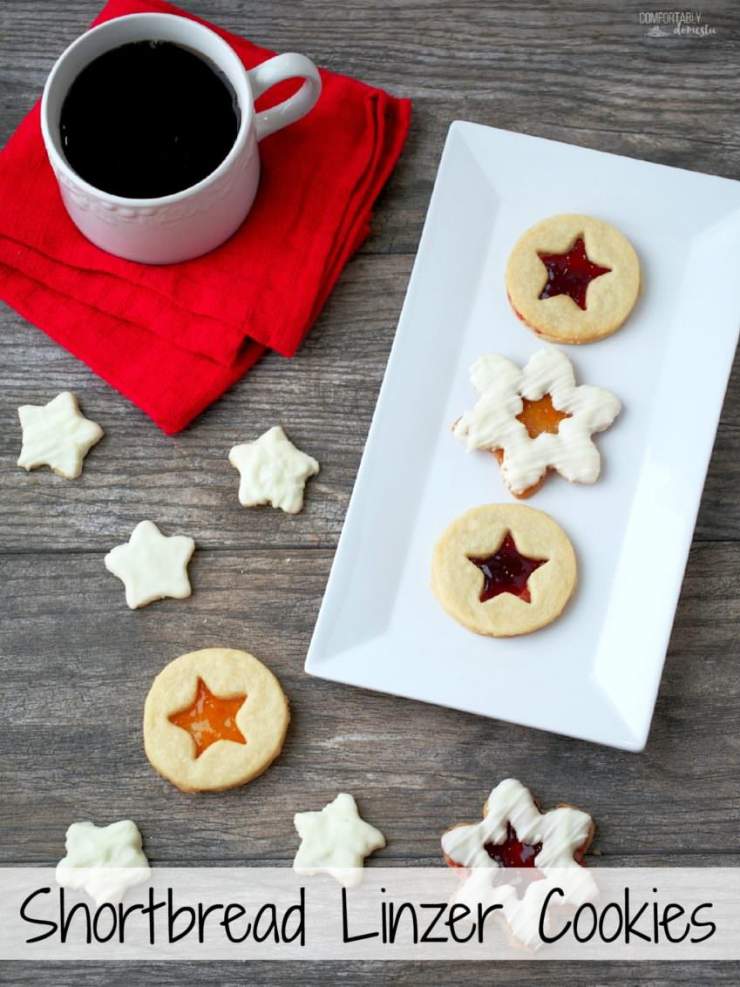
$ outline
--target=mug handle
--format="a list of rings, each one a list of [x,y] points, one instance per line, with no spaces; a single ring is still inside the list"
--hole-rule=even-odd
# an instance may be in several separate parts
[[[283,53],[268,60],[247,72],[254,99],[279,82],[294,78],[304,78],[304,83],[296,93],[276,106],[256,114],[256,136],[258,141],[282,128],[295,122],[307,114],[316,103],[320,95],[322,86],[319,73],[313,62],[303,55],[296,53]]]

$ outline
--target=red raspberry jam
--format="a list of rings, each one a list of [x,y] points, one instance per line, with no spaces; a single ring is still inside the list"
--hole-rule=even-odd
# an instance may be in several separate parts
[[[510,821],[507,825],[507,834],[504,844],[485,843],[484,848],[487,853],[500,867],[511,868],[534,868],[536,858],[542,848],[542,843],[532,844],[522,843],[518,838]]]
[[[522,555],[518,550],[511,533],[507,532],[502,544],[493,555],[482,557],[468,557],[469,561],[478,567],[484,575],[484,581],[479,598],[482,603],[504,593],[510,593],[527,603],[531,602],[528,581],[533,572],[545,563],[546,559],[532,559]]]
[[[565,254],[546,254],[538,252],[538,256],[547,269],[547,281],[538,298],[545,299],[564,294],[569,296],[583,311],[587,310],[586,299],[588,286],[592,280],[610,272],[610,268],[600,266],[590,261],[586,254],[584,239],[580,235]]]

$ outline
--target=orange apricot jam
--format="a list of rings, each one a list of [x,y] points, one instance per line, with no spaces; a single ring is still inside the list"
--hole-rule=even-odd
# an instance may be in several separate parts
[[[209,747],[218,740],[228,740],[246,745],[246,739],[236,724],[236,715],[246,699],[246,694],[229,697],[221,697],[212,693],[204,681],[198,677],[195,698],[190,706],[169,716],[170,722],[188,732],[194,741],[197,758]]]

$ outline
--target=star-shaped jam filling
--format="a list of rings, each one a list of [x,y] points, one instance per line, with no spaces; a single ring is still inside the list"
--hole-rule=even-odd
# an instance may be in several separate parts
[[[469,561],[479,568],[483,574],[484,580],[479,599],[483,603],[503,593],[510,593],[527,603],[532,602],[528,586],[528,581],[533,572],[546,563],[548,559],[532,559],[521,554],[518,550],[511,533],[507,532],[506,536],[496,552],[488,556],[476,557],[468,556]]]
[[[532,844],[522,843],[518,838],[512,824],[508,821],[506,840],[501,844],[487,843],[483,846],[487,853],[500,867],[511,868],[535,867],[535,860],[542,848],[542,843]]]
[[[199,677],[197,683],[196,694],[193,702],[189,707],[169,716],[169,721],[189,733],[196,746],[196,759],[212,744],[219,740],[228,740],[246,745],[246,740],[236,723],[236,715],[246,699],[246,694],[229,697],[221,697],[212,693],[204,681]]]
[[[522,422],[527,430],[530,438],[535,439],[539,435],[543,433],[557,434],[562,421],[571,417],[569,413],[561,411],[555,408],[549,393],[539,399],[533,400],[522,398],[523,409],[516,417],[518,421]]]
[[[578,236],[568,251],[562,254],[549,254],[538,252],[538,256],[547,269],[547,280],[538,298],[545,299],[564,294],[569,296],[584,312],[587,307],[586,303],[587,289],[592,280],[610,272],[610,268],[600,266],[592,262],[587,256],[583,236]]]
[[[536,868],[536,858],[542,848],[542,843],[530,844],[520,841],[511,823],[507,821],[507,831],[505,841],[499,845],[491,842],[484,844],[484,848],[489,857],[501,868],[532,869],[531,876],[519,874],[509,877],[508,881],[517,892],[526,890],[529,884],[542,879],[543,875]]]

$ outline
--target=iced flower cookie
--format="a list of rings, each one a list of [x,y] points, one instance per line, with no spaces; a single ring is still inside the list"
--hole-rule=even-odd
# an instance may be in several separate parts
[[[297,873],[310,876],[320,873],[328,873],[346,888],[361,884],[364,858],[378,849],[385,847],[386,843],[384,835],[361,818],[353,795],[341,792],[334,800],[319,811],[308,811],[295,814],[294,825],[302,840],[294,861],[294,869]]]
[[[515,245],[508,260],[505,277],[508,297],[517,316],[540,336],[552,341],[566,343],[586,343],[600,339],[616,331],[628,317],[638,297],[640,286],[640,267],[636,252],[625,236],[608,223],[588,216],[570,214],[551,217],[540,222],[525,232]]]
[[[577,565],[574,550],[567,536],[556,522],[545,513],[522,505],[491,504],[473,508],[451,523],[435,546],[432,562],[432,590],[449,615],[475,633],[497,637],[516,636],[534,631],[550,623],[559,616],[572,594],[577,581]]]
[[[576,386],[573,367],[565,355],[551,346],[535,353],[522,369],[502,355],[481,356],[471,367],[471,381],[479,396],[475,407],[463,414],[453,427],[453,433],[471,450],[476,449],[494,452],[500,463],[504,480],[512,493],[518,497],[527,497],[537,490],[550,470],[554,470],[571,482],[594,483],[600,474],[600,454],[590,436],[609,427],[622,409],[617,397],[603,388],[587,385]]]
[[[96,905],[119,902],[129,888],[148,880],[151,873],[147,858],[142,849],[142,839],[138,828],[132,820],[121,820],[106,826],[97,826],[91,821],[73,823],[67,830],[65,843],[66,855],[58,864],[56,870],[56,881],[62,888],[83,889],[94,899]]]
[[[49,466],[55,474],[67,479],[75,479],[81,475],[84,458],[89,451],[103,436],[103,429],[96,423],[82,415],[75,395],[70,392],[62,392],[44,406],[23,405],[18,410],[23,436],[21,450],[17,465],[29,471],[44,465]]]
[[[245,784],[263,772],[281,752],[290,717],[287,699],[276,677],[254,656],[243,651],[221,648],[209,648],[184,655],[170,662],[155,679],[146,700],[144,712],[144,742],[146,754],[154,769],[183,791],[218,791]]]
[[[595,825],[590,815],[570,805],[560,805],[544,813],[540,812],[529,790],[516,780],[510,778],[502,781],[492,790],[484,807],[482,822],[454,826],[443,834],[441,842],[444,859],[449,866],[466,869],[467,880],[455,899],[470,904],[476,901],[489,905],[499,904],[516,939],[528,945],[539,944],[539,920],[545,898],[554,887],[560,887],[564,895],[557,898],[560,904],[578,905],[590,900],[596,893],[596,883],[582,865],[583,858],[593,840]],[[515,881],[507,881],[500,869],[518,868]],[[531,880],[522,881],[529,868],[533,871]],[[525,888],[522,897],[517,893],[523,883]]]

